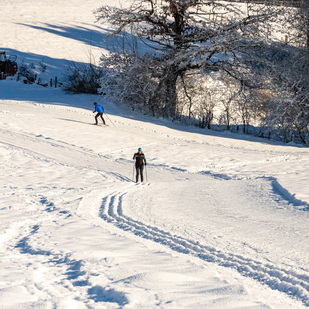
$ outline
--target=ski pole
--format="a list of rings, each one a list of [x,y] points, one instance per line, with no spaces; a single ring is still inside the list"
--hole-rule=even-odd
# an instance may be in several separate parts
[[[108,120],[112,123],[115,128],[117,127],[115,125],[107,115],[106,111],[104,114],[105,114]]]

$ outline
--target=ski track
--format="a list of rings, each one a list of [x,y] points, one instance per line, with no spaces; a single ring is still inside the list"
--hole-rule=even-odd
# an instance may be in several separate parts
[[[54,206],[54,203],[43,196],[38,196],[39,202],[44,208],[34,220],[23,220],[17,223],[12,223],[7,229],[6,237],[1,239],[1,247],[7,247],[6,252],[11,252],[13,260],[17,255],[19,267],[25,269],[30,274],[26,281],[21,280],[20,285],[24,287],[31,293],[31,291],[39,291],[42,300],[42,304],[48,302],[53,308],[57,308],[59,299],[62,299],[64,295],[74,296],[75,301],[89,305],[102,302],[115,303],[121,307],[128,303],[128,299],[123,292],[115,290],[109,287],[94,285],[89,280],[93,275],[91,268],[87,270],[87,262],[82,259],[75,259],[71,253],[62,251],[57,249],[43,249],[39,247],[33,247],[37,242],[34,238],[39,237],[40,229],[45,221],[55,221],[70,216],[68,212],[62,210]],[[23,259],[19,258],[16,252],[27,258]],[[11,258],[6,256],[2,258],[2,262],[7,258]],[[32,278],[36,272],[40,274]],[[31,263],[29,263],[29,256],[31,256]]]
[[[249,277],[260,282],[270,287],[271,289],[280,291],[301,301],[307,306],[309,306],[309,276],[297,273],[295,270],[286,270],[269,263],[265,263],[230,253],[222,252],[213,247],[207,246],[181,236],[173,235],[169,232],[143,223],[127,216],[123,212],[124,199],[127,194],[131,193],[135,190],[142,189],[143,185],[139,185],[123,192],[116,191],[104,197],[99,212],[99,216],[108,223],[112,224],[124,231],[132,233],[137,236],[163,245],[179,253],[186,254],[200,259],[207,262],[215,263],[218,265],[234,269],[244,276]]]
[[[31,232],[26,236],[19,240],[15,248],[19,249],[20,253],[34,256],[34,260],[40,260],[43,265],[48,269],[49,279],[44,281],[45,286],[41,286],[36,284],[38,289],[39,289],[49,296],[50,300],[55,308],[58,306],[56,300],[66,291],[55,291],[55,289],[53,283],[58,282],[60,277],[62,282],[67,282],[63,285],[69,290],[69,293],[75,295],[75,298],[83,303],[87,304],[89,300],[93,300],[96,302],[111,302],[118,303],[119,306],[122,306],[128,302],[124,294],[111,289],[92,285],[89,280],[91,276],[91,272],[86,269],[85,261],[75,259],[68,253],[47,251],[39,249],[33,248],[30,243],[31,238],[38,232],[39,226],[36,225],[31,227]],[[50,287],[46,286],[47,282],[51,282]],[[66,269],[64,273],[63,269]]]
[[[309,306],[309,276],[301,274],[294,270],[283,269],[270,263],[266,263],[230,253],[220,251],[214,248],[169,232],[143,223],[125,215],[123,211],[124,200],[126,195],[151,184],[145,184],[137,185],[128,183],[133,181],[119,172],[100,171],[103,177],[112,179],[118,182],[127,183],[129,186],[120,191],[116,190],[102,197],[99,203],[99,219],[103,219],[106,223],[111,224],[124,231],[164,246],[174,251],[194,257],[207,262],[214,263],[221,266],[234,269],[242,275],[253,279],[268,286],[272,289],[282,292],[301,301],[304,305]],[[92,286],[87,278],[91,276],[85,267],[85,261],[75,259],[68,253],[33,248],[30,241],[40,229],[41,221],[29,227],[27,232],[23,231],[17,240],[15,234],[15,248],[22,254],[32,255],[36,260],[41,260],[52,276],[52,282],[57,282],[59,276],[63,275],[58,265],[63,265],[66,270],[63,280],[71,282],[66,287],[80,300],[86,303],[90,299],[94,301],[111,301],[110,295],[114,295],[112,302],[118,302],[119,306],[126,304],[127,300],[124,294],[97,286]],[[41,136],[37,136],[12,132],[7,130],[0,130],[2,137],[1,142],[24,153],[24,155],[30,156],[37,160],[50,162],[56,164],[71,166],[80,169],[89,168],[92,164],[84,165],[84,160],[73,165],[69,163],[71,158],[82,156],[90,160],[105,159],[109,161],[110,157],[96,153],[91,150]],[[303,210],[309,210],[309,205],[294,198],[289,192],[282,188],[275,178],[269,178],[273,187],[273,194],[297,206],[303,205]],[[59,291],[55,291],[44,284],[43,279],[38,283],[33,283],[51,299],[57,299],[57,293],[63,293]],[[46,148],[61,148],[61,153],[68,157],[50,157],[45,154]],[[206,175],[225,180],[234,178],[224,174],[209,172],[197,172],[201,175]],[[50,213],[58,210],[53,207],[53,203],[42,197],[40,203],[46,205],[45,212]],[[157,167],[172,171],[188,173],[188,171],[174,167],[157,165]],[[23,140],[22,145],[17,145],[13,142],[17,136]],[[82,296],[75,291],[77,286],[84,290]],[[98,215],[92,214],[93,224]],[[90,200],[90,204],[96,204],[95,198]],[[43,143],[44,153],[40,150]],[[84,202],[88,204],[86,196]],[[94,164],[91,168],[96,169]],[[53,301],[53,306],[57,305]]]

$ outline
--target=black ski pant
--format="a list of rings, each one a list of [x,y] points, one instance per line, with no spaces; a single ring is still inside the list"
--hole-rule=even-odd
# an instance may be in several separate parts
[[[143,181],[143,172],[144,166],[143,164],[141,165],[135,165],[136,169],[136,182],[138,182],[139,175],[140,173],[141,181],[142,183]]]
[[[105,125],[105,121],[103,117],[103,113],[97,113],[95,117],[96,124],[98,124],[98,118],[99,116],[102,120],[104,125]]]

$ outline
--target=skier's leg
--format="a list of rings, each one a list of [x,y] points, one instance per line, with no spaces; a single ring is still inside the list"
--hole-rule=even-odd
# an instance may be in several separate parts
[[[95,117],[96,126],[98,124],[98,120],[99,114],[98,112]]]
[[[101,119],[102,119],[104,126],[106,124],[104,118],[103,117],[103,113],[101,115]]]
[[[144,165],[141,165],[140,170],[141,178],[141,182],[143,182],[143,171]]]
[[[136,166],[136,182],[138,182],[139,174],[140,171],[138,166]]]

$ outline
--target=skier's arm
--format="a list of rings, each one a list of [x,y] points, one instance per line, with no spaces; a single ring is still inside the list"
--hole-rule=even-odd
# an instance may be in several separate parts
[[[146,158],[144,154],[144,159],[145,165],[147,165]]]

